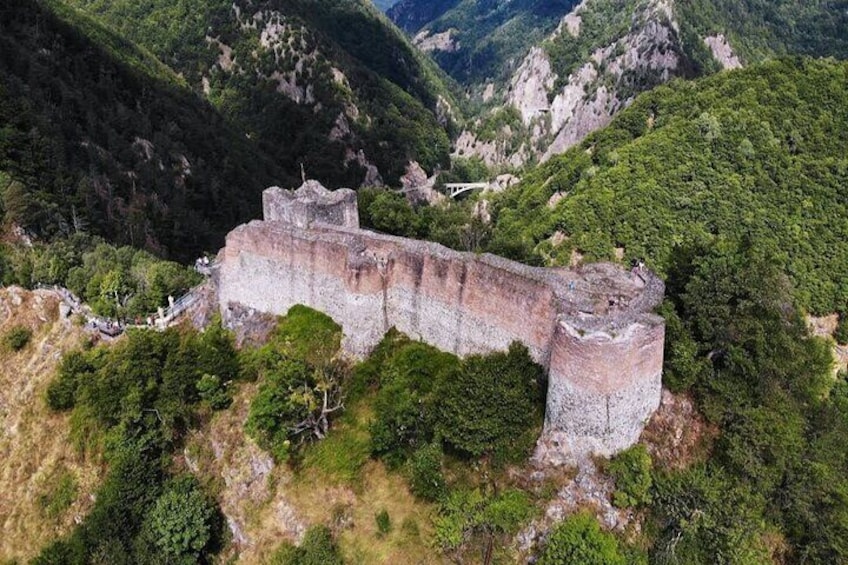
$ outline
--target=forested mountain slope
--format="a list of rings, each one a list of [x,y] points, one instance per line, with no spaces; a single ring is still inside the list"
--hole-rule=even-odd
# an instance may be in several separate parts
[[[498,78],[515,63],[510,60],[523,57],[530,45],[540,43],[554,30],[561,19],[577,4],[577,0],[517,0],[508,2],[465,0],[439,0],[434,2],[418,0],[404,0],[390,10],[389,15],[397,24],[412,35],[418,35],[416,42],[420,45],[429,37],[445,34],[452,40],[430,50],[438,63],[462,84],[475,84]]]
[[[374,0],[374,4],[380,9],[384,11],[388,10],[397,3],[397,0]]]
[[[453,106],[433,64],[418,54],[400,31],[393,28],[369,0],[236,0],[158,0],[142,3],[125,0],[68,0],[73,4],[96,16],[128,38],[145,47],[185,77],[191,87],[205,95],[226,117],[238,124],[288,171],[299,173],[301,163],[309,176],[333,186],[396,182],[409,160],[417,160],[428,170],[448,164],[449,142],[444,127],[449,125]]]
[[[0,190],[4,219],[45,237],[68,235],[78,231],[98,232],[111,240],[186,257],[202,249],[216,249],[232,226],[258,214],[259,192],[271,182],[285,183],[289,178],[249,140],[230,126],[214,109],[186,88],[178,76],[150,55],[75,12],[57,5],[54,9],[37,0],[22,0],[2,5],[0,16]]]
[[[687,0],[597,0],[546,2],[527,0],[506,3],[465,1],[433,4],[419,0],[403,0],[388,13],[393,20],[411,33],[420,47],[429,52],[443,68],[465,87],[477,118],[456,144],[459,155],[480,157],[489,164],[519,166],[560,153],[582,140],[588,133],[604,126],[638,94],[675,77],[692,78],[786,54],[845,57],[848,53],[848,11],[846,2],[769,2],[758,0],[711,0],[703,3]]]
[[[557,264],[568,262],[573,249],[593,260],[613,257],[615,247],[623,247],[628,260],[644,258],[651,266],[667,274],[683,253],[723,238],[752,240],[759,248],[773,251],[794,282],[799,303],[817,313],[844,310],[848,304],[848,161],[845,150],[848,139],[848,63],[792,57],[691,82],[677,81],[640,96],[632,106],[617,117],[609,127],[589,136],[582,144],[532,171],[520,186],[505,193],[497,204],[495,238],[502,252]]]

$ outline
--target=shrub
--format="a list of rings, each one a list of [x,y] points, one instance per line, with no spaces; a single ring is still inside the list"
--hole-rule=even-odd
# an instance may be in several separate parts
[[[167,561],[181,563],[197,563],[213,537],[213,527],[216,516],[216,508],[201,490],[196,480],[192,477],[181,477],[173,480],[162,495],[156,500],[146,518],[144,523],[146,541],[152,541],[165,557]]]
[[[643,445],[636,445],[619,454],[610,461],[607,467],[607,472],[615,479],[616,489],[613,495],[613,504],[620,508],[627,508],[649,504],[651,500],[650,492],[652,485],[652,459]]]
[[[326,364],[336,355],[340,347],[342,335],[341,327],[327,315],[302,305],[295,305],[289,311],[286,316],[282,318],[273,332],[269,343],[269,347],[288,357],[303,361],[311,365],[318,366]]]
[[[601,530],[595,518],[587,513],[581,513],[569,517],[552,531],[539,561],[539,565],[625,565],[625,559],[620,550],[618,542],[614,536]]]
[[[214,410],[222,410],[228,407],[232,402],[231,396],[227,388],[218,376],[207,374],[203,375],[196,385],[199,396],[206,403]]]
[[[3,343],[6,349],[10,351],[17,352],[23,349],[30,341],[32,337],[32,332],[30,329],[23,326],[15,326],[6,332],[6,333],[3,337]]]
[[[472,356],[464,360],[457,374],[442,378],[436,391],[438,414],[436,430],[448,444],[461,452],[475,457],[489,452],[506,461],[517,461],[524,457],[535,441],[532,429],[541,419],[540,384],[544,376],[542,368],[533,362],[526,347],[514,342],[507,353],[496,353],[485,356]]]
[[[482,522],[490,531],[511,535],[516,534],[522,525],[528,521],[535,513],[535,508],[529,496],[522,491],[511,489],[503,492],[488,503],[482,514]]]
[[[48,406],[51,410],[58,411],[68,410],[74,407],[78,385],[81,376],[91,372],[93,368],[86,355],[80,351],[75,351],[67,354],[63,357],[59,367],[58,374],[49,384],[46,393],[46,399]]]
[[[282,544],[271,557],[270,561],[271,565],[343,565],[343,561],[330,529],[325,526],[312,526],[307,531],[300,547],[296,547],[288,543]]]
[[[841,345],[848,345],[848,313],[841,313],[839,316],[839,321],[833,336],[836,342]]]
[[[378,537],[384,537],[390,532],[392,527],[390,517],[387,511],[385,509],[375,515],[375,522],[377,526]]]
[[[438,443],[434,443],[422,447],[413,454],[410,463],[410,487],[413,494],[425,500],[434,501],[441,499],[447,490],[442,470],[442,451]]]
[[[450,492],[440,506],[439,513],[434,519],[435,538],[438,545],[444,550],[452,550],[457,548],[462,544],[473,529],[479,524],[481,513],[485,500],[479,490],[458,489]]]

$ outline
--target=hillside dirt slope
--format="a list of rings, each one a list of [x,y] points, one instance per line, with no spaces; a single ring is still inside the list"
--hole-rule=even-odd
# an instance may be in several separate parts
[[[84,458],[74,446],[68,415],[50,413],[44,401],[45,390],[53,377],[63,353],[81,346],[85,339],[83,330],[69,319],[59,319],[59,297],[55,292],[43,290],[28,291],[12,287],[0,290],[0,339],[14,327],[23,326],[32,330],[33,335],[29,343],[19,352],[12,352],[0,344],[0,473],[0,562],[17,560],[21,562],[33,557],[43,545],[68,532],[91,506],[93,493],[101,479],[102,469],[93,457]]]
[[[326,524],[336,533],[345,562],[354,563],[396,563],[435,564],[448,561],[430,546],[432,505],[415,500],[402,474],[388,472],[383,464],[368,457],[367,424],[373,416],[364,405],[351,407],[351,416],[337,426],[327,439],[307,450],[296,471],[288,465],[278,465],[245,434],[245,426],[250,404],[258,389],[254,383],[241,387],[229,409],[217,413],[208,424],[190,435],[183,456],[184,465],[199,477],[215,493],[234,543],[224,557],[236,558],[238,563],[261,564],[283,542],[300,543],[308,527],[317,524]],[[378,534],[374,516],[385,510],[391,516],[392,529],[385,535]]]

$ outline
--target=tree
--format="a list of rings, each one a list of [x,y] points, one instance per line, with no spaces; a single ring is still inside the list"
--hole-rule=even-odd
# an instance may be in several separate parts
[[[266,372],[258,393],[251,405],[246,427],[248,433],[273,454],[278,461],[287,460],[291,448],[311,439],[323,439],[328,432],[331,415],[344,407],[341,388],[342,369],[338,366],[314,368],[302,361],[280,358]]]
[[[509,460],[517,460],[524,456],[536,439],[529,433],[541,418],[540,385],[544,376],[542,368],[533,362],[526,347],[514,342],[506,353],[496,353],[485,356],[471,356],[464,360],[456,373],[441,377],[436,390],[437,432],[447,444],[460,451],[475,457],[485,453],[494,454]]]
[[[143,539],[154,544],[170,562],[190,564],[198,562],[212,540],[216,509],[214,505],[202,491],[194,477],[185,476],[174,479],[153,505],[145,520]]]

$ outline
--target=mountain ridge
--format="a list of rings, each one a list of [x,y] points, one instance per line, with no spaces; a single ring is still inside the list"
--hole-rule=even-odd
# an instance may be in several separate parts
[[[411,159],[429,170],[447,166],[449,143],[446,131],[457,108],[433,64],[417,54],[402,34],[391,28],[384,16],[367,0],[354,1],[278,0],[203,3],[197,0],[155,1],[142,6],[121,0],[72,0],[73,4],[141,44],[184,76],[192,88],[210,100],[225,116],[247,132],[290,173],[298,176],[301,167],[330,186],[395,183]]]

